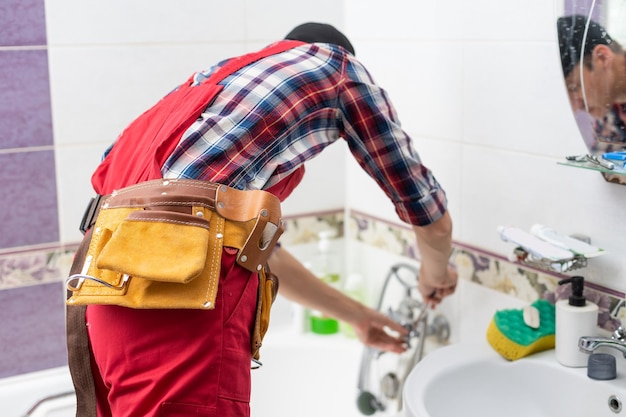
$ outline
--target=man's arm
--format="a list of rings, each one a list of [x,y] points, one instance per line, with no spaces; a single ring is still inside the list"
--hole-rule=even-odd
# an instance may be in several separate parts
[[[407,330],[385,315],[376,310],[366,306],[328,285],[314,275],[286,250],[282,248],[276,248],[269,260],[270,270],[279,277],[279,293],[289,299],[304,306],[321,312],[328,316],[345,322],[351,325],[360,341],[369,346],[382,350],[400,353],[406,350],[406,343]]]
[[[443,216],[436,221],[426,226],[413,226],[421,257],[421,263],[418,287],[424,299],[432,306],[437,305],[442,299],[455,291],[458,278],[456,271],[449,263],[452,247],[452,220],[447,210]]]

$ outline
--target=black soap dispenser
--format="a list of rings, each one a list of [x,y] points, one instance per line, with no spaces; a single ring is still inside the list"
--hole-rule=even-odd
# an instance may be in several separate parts
[[[559,281],[559,285],[571,284],[572,291],[569,298],[557,301],[556,306],[556,315],[555,319],[556,337],[555,341],[556,357],[559,363],[565,366],[572,367],[583,367],[587,366],[588,360],[588,354],[581,352],[578,347],[578,342],[581,336],[595,336],[597,332],[597,328],[598,306],[584,297],[584,278],[581,276],[573,276],[573,277]]]

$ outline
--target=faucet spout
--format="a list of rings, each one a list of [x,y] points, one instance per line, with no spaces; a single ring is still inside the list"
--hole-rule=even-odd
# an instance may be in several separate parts
[[[617,340],[612,338],[608,338],[588,336],[584,336],[579,339],[578,347],[580,351],[586,353],[592,353],[597,349],[601,347],[606,347],[618,350],[626,358],[626,341]]]

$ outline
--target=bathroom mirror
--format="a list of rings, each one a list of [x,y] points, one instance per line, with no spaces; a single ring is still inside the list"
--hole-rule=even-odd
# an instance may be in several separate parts
[[[558,0],[560,8],[556,24],[559,43],[559,49],[565,84],[573,113],[581,134],[590,153],[601,158],[604,153],[626,151],[626,53],[624,49],[626,42],[626,0]],[[599,168],[608,181],[626,184],[626,171],[615,175],[609,170]],[[615,171],[621,171],[626,161],[612,160],[616,167]],[[622,157],[619,153],[612,157]]]

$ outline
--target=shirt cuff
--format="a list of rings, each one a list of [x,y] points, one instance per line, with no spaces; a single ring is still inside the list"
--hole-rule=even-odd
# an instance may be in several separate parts
[[[439,188],[435,188],[427,195],[418,200],[414,200],[395,202],[396,211],[401,220],[412,225],[419,226],[426,226],[440,219],[445,213],[447,209],[447,198],[443,189]]]

